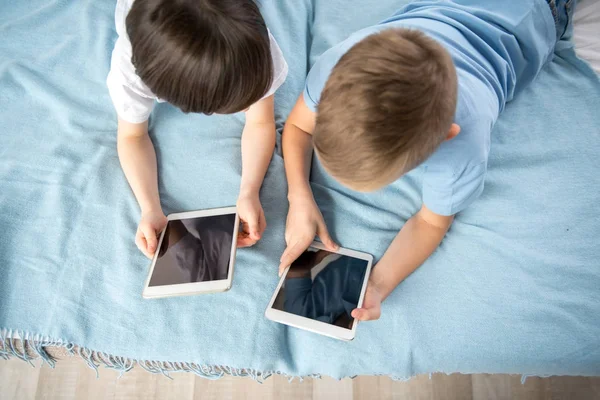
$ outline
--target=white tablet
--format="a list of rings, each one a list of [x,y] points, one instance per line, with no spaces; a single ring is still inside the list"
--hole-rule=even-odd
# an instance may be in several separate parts
[[[352,340],[355,336],[357,322],[351,315],[352,310],[363,305],[362,304],[372,265],[373,257],[368,254],[341,248],[335,253],[328,252],[321,243],[315,242],[291,266],[286,269],[268,306],[265,314],[268,319],[294,327],[342,340]]]
[[[239,219],[235,207],[179,213],[169,215],[167,227],[160,236],[158,243],[158,250],[154,256],[143,292],[143,298],[154,298],[226,291],[231,288],[236,250]]]

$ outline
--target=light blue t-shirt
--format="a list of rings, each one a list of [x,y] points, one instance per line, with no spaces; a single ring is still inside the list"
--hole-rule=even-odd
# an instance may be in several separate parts
[[[320,97],[330,73],[342,56],[353,46],[366,37],[388,29],[406,28],[419,30],[437,41],[450,53],[457,69],[458,81],[458,100],[455,121],[461,128],[461,133],[453,139],[443,143],[438,149],[420,168],[424,168],[423,201],[428,208],[439,215],[453,215],[463,210],[479,197],[483,190],[490,147],[490,132],[505,104],[532,81],[552,55],[556,40],[555,24],[549,6],[545,0],[522,0],[511,2],[496,0],[473,0],[439,1],[424,0],[411,3],[390,18],[375,26],[358,31],[320,56],[308,75],[304,92],[304,99],[308,107],[316,112]]]

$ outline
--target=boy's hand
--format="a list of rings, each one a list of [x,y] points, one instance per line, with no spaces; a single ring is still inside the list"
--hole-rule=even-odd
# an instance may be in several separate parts
[[[318,236],[327,249],[334,252],[338,250],[338,245],[331,239],[322,215],[313,199],[291,200],[287,217],[285,237],[287,246],[280,260],[279,271],[279,276],[281,276],[285,269],[293,263],[311,244],[314,240],[315,236]]]
[[[167,219],[162,211],[150,211],[142,214],[140,222],[136,234],[135,242],[140,251],[149,258],[152,259],[157,249],[158,241],[158,237],[167,224]]]
[[[351,313],[352,317],[360,321],[364,321],[375,320],[379,319],[381,312],[381,304],[383,300],[383,296],[376,284],[369,280],[362,307],[354,309]]]
[[[250,195],[243,195],[238,198],[237,207],[239,216],[242,222],[242,225],[239,230],[237,245],[239,247],[247,247],[252,246],[260,240],[265,230],[267,225],[263,209],[260,202],[258,194],[254,194]]]
[[[352,311],[352,317],[362,321],[379,319],[381,312],[381,302],[391,293],[394,288],[417,268],[432,254],[442,241],[453,221],[454,216],[444,216],[436,214],[423,205],[420,211],[408,220],[371,273],[366,292],[363,307]]]

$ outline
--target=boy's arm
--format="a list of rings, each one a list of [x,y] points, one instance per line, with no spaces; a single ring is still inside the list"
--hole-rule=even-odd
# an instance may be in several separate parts
[[[322,216],[315,202],[309,182],[309,178],[313,151],[312,140],[311,136],[316,124],[316,114],[307,107],[301,94],[284,127],[282,143],[286,175],[288,183],[288,194],[289,208],[286,226],[286,232],[285,236],[287,247],[280,260],[279,274],[303,253],[310,245],[317,234],[329,250],[333,251],[337,250],[337,246],[330,236]]]
[[[363,321],[378,319],[380,315],[380,304],[394,289],[395,287],[415,270],[436,250],[453,222],[454,216],[443,216],[433,213],[424,204],[420,211],[408,220],[387,250],[372,272],[365,297],[363,307],[352,312],[353,317]]]
[[[316,123],[316,114],[307,107],[304,101],[303,95],[300,95],[296,103],[285,124],[282,139],[282,144],[286,175],[288,183],[288,198],[292,199],[297,198],[308,197],[312,198],[313,194],[309,184],[309,177],[312,160],[313,149],[311,136],[314,130]]]
[[[274,96],[272,95],[255,103],[246,112],[246,121],[242,136],[242,174],[238,204],[238,212],[244,224],[243,228],[244,234],[238,239],[238,246],[244,247],[253,245],[260,239],[266,227],[266,221],[259,197],[259,192],[273,154],[276,139],[274,109]]]
[[[118,153],[121,166],[128,181],[140,206],[142,215],[136,235],[136,244],[145,255],[151,258],[157,248],[157,236],[166,225],[166,219],[162,211],[158,191],[156,154],[148,132],[148,121],[137,124],[118,119]]]

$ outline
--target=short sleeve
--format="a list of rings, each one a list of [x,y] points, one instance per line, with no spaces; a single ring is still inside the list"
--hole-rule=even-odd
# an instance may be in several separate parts
[[[335,67],[340,59],[355,42],[353,41],[347,40],[330,49],[321,55],[310,70],[305,83],[305,87],[303,93],[304,100],[308,108],[316,113],[318,104],[319,104],[322,92],[332,71]]]
[[[124,20],[130,6],[130,1],[126,0],[118,0],[117,7],[115,13],[115,20],[117,31],[119,35],[112,53],[110,70],[107,79],[107,85],[111,99],[117,113],[121,119],[131,123],[140,123],[146,121],[149,117],[153,109],[156,98],[153,94],[135,73],[135,69],[131,61],[131,45],[125,31]]]
[[[321,94],[324,88],[328,78],[333,68],[337,64],[337,60],[332,66],[330,61],[328,63],[328,54],[324,53],[317,61],[310,70],[306,80],[305,87],[303,93],[305,103],[311,111],[316,112],[320,100]]]
[[[316,112],[324,89],[331,73],[342,57],[357,43],[366,37],[381,30],[379,26],[373,26],[355,33],[342,42],[336,45],[325,52],[319,57],[312,67],[307,77],[303,94],[304,100],[308,108],[314,112]]]
[[[273,79],[271,87],[267,93],[263,98],[269,97],[275,94],[278,89],[282,86],[286,79],[288,74],[288,65],[282,52],[278,44],[273,36],[269,30],[270,47],[272,56],[273,66]]]
[[[454,215],[464,210],[476,200],[483,192],[487,166],[486,161],[475,165],[469,165],[460,171],[456,171],[452,172],[447,169],[432,168],[426,167],[423,185],[423,202],[427,208],[439,215],[448,216]]]

